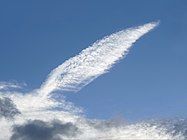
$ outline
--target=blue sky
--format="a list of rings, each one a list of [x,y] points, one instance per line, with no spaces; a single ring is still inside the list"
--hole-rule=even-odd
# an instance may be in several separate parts
[[[95,118],[111,118],[120,115],[124,116],[127,120],[136,120],[154,118],[186,117],[187,99],[187,90],[186,86],[187,78],[187,56],[186,54],[187,50],[185,37],[187,33],[187,12],[186,8],[187,4],[186,0],[135,0],[105,0],[101,1],[97,0],[91,1],[65,1],[61,0],[53,1],[42,0],[38,1],[0,1],[0,50],[0,75],[1,81],[9,81],[14,80],[27,83],[29,89],[39,87],[51,70],[71,57],[75,55],[98,39],[104,36],[125,28],[137,26],[148,22],[160,20],[160,25],[153,31],[141,38],[134,46],[126,58],[118,63],[110,72],[100,77],[77,93],[67,93],[67,99],[84,108],[88,117]]]

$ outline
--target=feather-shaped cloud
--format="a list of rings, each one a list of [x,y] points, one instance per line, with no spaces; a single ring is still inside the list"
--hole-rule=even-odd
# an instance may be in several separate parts
[[[158,25],[158,22],[153,22],[138,27],[120,31],[109,36],[107,36],[100,40],[95,42],[94,44],[84,50],[74,57],[71,58],[60,65],[52,71],[49,75],[47,79],[42,85],[40,89],[40,93],[44,96],[48,95],[52,92],[56,90],[71,91],[75,91],[79,90],[83,87],[88,84],[96,78],[105,73],[118,61],[124,57],[128,52],[129,48],[136,42],[135,41]]]

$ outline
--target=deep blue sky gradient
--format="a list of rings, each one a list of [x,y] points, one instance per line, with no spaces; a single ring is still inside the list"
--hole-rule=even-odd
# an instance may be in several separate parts
[[[187,54],[187,0],[94,0],[90,1],[86,0],[57,0],[53,1],[45,0],[37,0],[27,1],[13,0],[11,1],[0,1],[0,81],[9,81],[14,80],[27,83],[30,89],[37,88],[45,79],[47,75],[51,70],[71,57],[75,55],[98,39],[104,36],[125,28],[131,27],[143,24],[148,22],[160,20],[160,25],[153,31],[146,35],[137,42],[131,50],[128,56],[117,64],[110,72],[100,77],[76,94],[68,93],[67,99],[73,102],[77,105],[84,107],[88,116],[92,118],[111,118],[120,115],[124,116],[127,120],[137,120],[153,118],[187,117]]]

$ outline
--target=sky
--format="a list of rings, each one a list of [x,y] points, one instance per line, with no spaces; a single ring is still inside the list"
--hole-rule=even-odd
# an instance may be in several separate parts
[[[108,119],[122,116],[128,120],[138,120],[154,118],[159,118],[186,117],[187,99],[187,90],[186,86],[187,72],[187,67],[186,63],[187,59],[187,55],[185,55],[187,41],[185,38],[187,31],[186,27],[187,23],[187,13],[186,9],[187,3],[185,0],[156,0],[158,1],[148,0],[137,1],[133,0],[106,0],[101,1],[97,0],[91,1],[64,1],[60,0],[54,1],[34,1],[0,1],[0,17],[1,21],[0,25],[0,77],[0,81],[16,81],[22,83],[26,83],[29,90],[39,87],[51,70],[89,46],[97,40],[109,34],[129,27],[133,27],[154,21],[160,21],[159,26],[155,29],[136,42],[125,59],[116,64],[107,74],[101,76],[78,92],[65,94],[66,98],[75,104],[84,108],[86,115],[90,118]]]

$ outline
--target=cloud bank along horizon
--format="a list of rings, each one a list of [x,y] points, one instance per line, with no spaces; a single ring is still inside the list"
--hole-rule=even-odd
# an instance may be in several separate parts
[[[122,123],[119,124],[111,121],[92,120],[85,117],[81,107],[76,107],[73,103],[69,102],[62,98],[58,100],[51,95],[57,94],[62,96],[63,91],[68,91],[72,92],[77,91],[91,82],[96,78],[105,73],[118,61],[124,57],[135,42],[141,37],[157,26],[159,22],[152,22],[144,25],[120,31],[111,35],[105,37],[82,51],[76,56],[71,58],[60,65],[51,72],[48,77],[38,89],[35,89],[27,93],[23,93],[16,89],[21,87],[19,84],[2,82],[0,84],[0,129],[1,127],[0,139],[7,140],[44,140],[77,139],[104,139],[108,138],[113,139],[165,139],[179,138],[181,139],[185,136],[179,133],[174,134],[168,130],[175,124],[168,122],[167,128],[162,122],[156,123],[145,122],[129,125]]]

